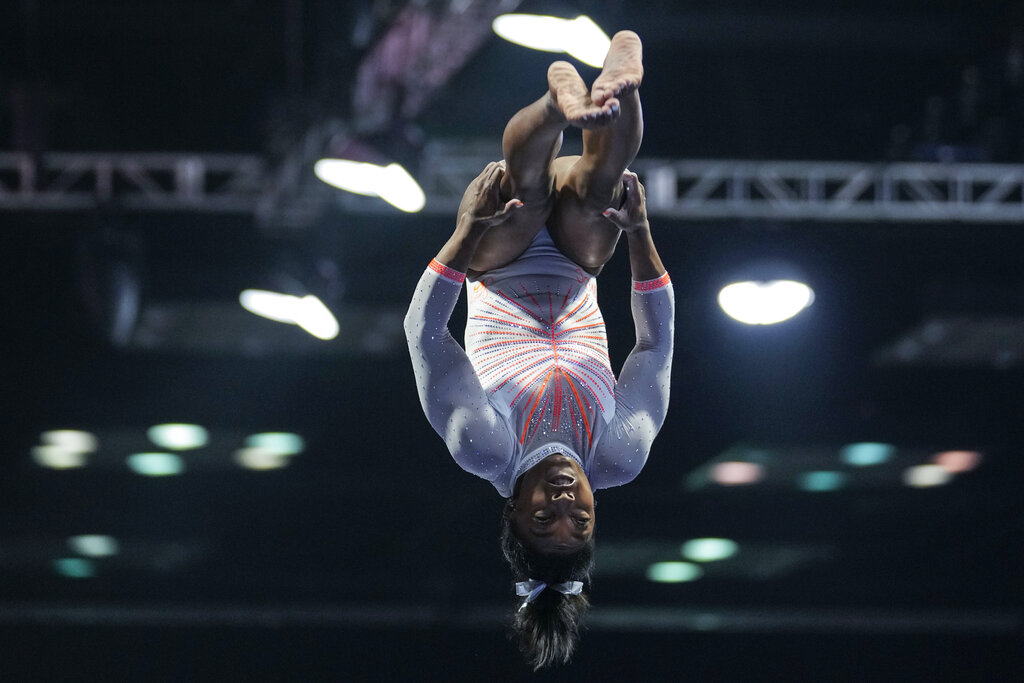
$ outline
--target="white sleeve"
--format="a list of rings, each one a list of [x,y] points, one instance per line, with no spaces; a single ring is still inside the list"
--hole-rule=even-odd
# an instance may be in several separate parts
[[[636,344],[624,363],[615,387],[615,416],[596,447],[593,471],[596,487],[605,488],[627,483],[637,476],[646,462],[652,444],[664,422],[669,402],[674,332],[674,293],[667,274],[656,280],[634,283],[631,306],[636,329]]]
[[[466,353],[449,332],[448,323],[461,290],[461,275],[433,260],[420,279],[404,321],[404,326],[422,408],[433,429],[443,438],[454,459],[464,470],[491,481],[505,469],[512,456],[513,441],[507,423],[490,404]]]

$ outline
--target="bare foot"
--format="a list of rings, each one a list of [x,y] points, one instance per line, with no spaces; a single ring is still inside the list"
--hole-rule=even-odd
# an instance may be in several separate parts
[[[595,106],[602,107],[611,100],[620,98],[636,90],[639,86],[643,76],[642,53],[642,44],[638,35],[631,31],[619,31],[612,39],[601,73],[595,81],[590,92],[590,98]]]
[[[554,105],[565,119],[573,126],[588,129],[601,127],[609,123],[619,115],[619,102],[613,98],[607,98],[602,107],[594,104],[585,83],[571,63],[563,61],[556,61],[549,66],[548,73],[549,92]]]

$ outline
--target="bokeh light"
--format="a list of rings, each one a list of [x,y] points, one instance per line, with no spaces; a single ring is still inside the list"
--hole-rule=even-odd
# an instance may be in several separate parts
[[[738,552],[739,546],[735,541],[724,538],[697,538],[685,542],[681,548],[681,553],[685,558],[697,562],[707,562],[723,560],[733,556]]]
[[[677,583],[693,581],[703,577],[703,571],[700,566],[690,562],[672,561],[670,562],[658,562],[649,566],[646,572],[646,576],[650,581],[662,583]]]
[[[764,474],[763,467],[759,464],[743,461],[728,461],[715,464],[711,467],[709,475],[712,480],[723,485],[743,485],[755,483],[763,478]]]

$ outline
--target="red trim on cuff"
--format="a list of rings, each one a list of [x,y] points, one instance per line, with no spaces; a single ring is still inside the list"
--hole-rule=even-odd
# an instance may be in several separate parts
[[[670,284],[669,274],[667,272],[658,278],[644,281],[634,281],[634,291],[641,292],[648,292],[660,289]]]
[[[459,284],[463,283],[466,276],[465,274],[444,265],[435,259],[432,259],[428,267],[435,272],[442,276]]]

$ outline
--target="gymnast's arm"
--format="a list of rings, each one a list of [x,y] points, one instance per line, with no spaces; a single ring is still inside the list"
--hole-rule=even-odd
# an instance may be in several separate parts
[[[664,422],[669,402],[671,368],[674,333],[674,294],[669,277],[654,245],[646,212],[644,189],[634,174],[628,172],[624,177],[626,196],[622,209],[605,211],[606,217],[626,232],[633,282],[631,305],[636,331],[636,344],[624,363],[615,387],[616,409],[613,421],[597,446],[595,472],[601,472],[601,480],[595,486],[607,487],[627,483],[637,476],[644,465],[654,439]]]
[[[404,324],[421,405],[432,427],[444,440],[457,463],[465,470],[489,480],[500,474],[512,452],[513,442],[506,423],[489,403],[466,353],[449,332],[448,323],[458,297],[469,263],[479,239],[490,227],[502,223],[519,203],[515,199],[495,214],[489,210],[497,205],[497,189],[502,172],[498,164],[491,164],[469,185],[466,196],[474,198],[470,209],[459,213],[455,232],[421,276],[405,319]]]

